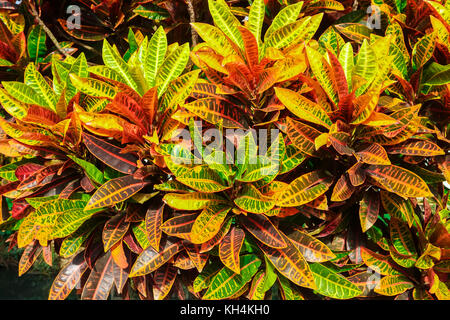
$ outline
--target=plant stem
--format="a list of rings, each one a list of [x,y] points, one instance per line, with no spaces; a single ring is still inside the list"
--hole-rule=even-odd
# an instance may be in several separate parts
[[[58,51],[63,55],[68,58],[68,54],[64,52],[64,51],[60,45],[56,38],[50,30],[41,19],[34,5],[33,5],[29,0],[25,2],[26,4],[29,8],[32,14],[38,23],[43,29],[55,46]]]

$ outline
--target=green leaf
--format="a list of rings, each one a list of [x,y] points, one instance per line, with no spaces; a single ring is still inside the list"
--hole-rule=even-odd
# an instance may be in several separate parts
[[[46,34],[42,26],[38,25],[34,25],[31,30],[28,36],[27,43],[27,47],[29,58],[36,63],[40,63],[47,51],[46,40]]]
[[[40,95],[38,95],[34,89],[30,86],[24,83],[12,81],[3,81],[2,83],[5,89],[10,96],[24,103],[28,104],[32,104],[41,106],[45,106],[46,104],[45,100],[42,99]]]
[[[358,296],[363,293],[356,285],[351,282],[341,275],[334,272],[328,268],[318,263],[314,263],[309,265],[313,274],[316,285],[316,291],[322,295],[336,299],[350,299]]]
[[[144,72],[144,76],[147,82],[149,87],[154,87],[158,71],[162,64],[167,51],[167,40],[166,35],[161,25],[153,35],[149,42],[147,51],[147,55],[145,59]]]
[[[207,291],[203,297],[203,299],[213,300],[230,298],[246,285],[256,273],[262,261],[255,255],[242,255],[240,261],[240,274],[235,273],[227,267],[222,268],[214,277],[211,281],[211,283]]]
[[[128,65],[122,58],[119,54],[117,50],[110,45],[106,39],[105,39],[103,43],[102,55],[104,63],[107,66],[120,74],[125,81],[126,84],[136,91],[139,90],[138,86],[130,74]]]
[[[423,75],[423,79],[422,83],[426,85],[444,85],[450,83],[450,65],[441,65],[437,63],[433,62],[426,68],[424,70]]]
[[[241,24],[237,19],[231,12],[227,4],[224,0],[208,0],[209,9],[212,17],[216,26],[235,43],[238,47],[242,49],[244,47],[242,37],[238,29]]]
[[[226,203],[227,201],[226,199],[218,195],[212,193],[190,192],[192,193],[179,194],[171,193],[164,195],[163,201],[173,208],[179,210],[190,210],[194,211],[197,210],[201,210],[209,206]]]
[[[250,7],[248,24],[248,28],[250,31],[255,37],[258,44],[258,47],[260,47],[261,41],[261,33],[265,15],[265,7],[264,0],[255,0]]]
[[[328,129],[331,127],[332,123],[325,110],[321,106],[306,98],[302,95],[294,91],[287,89],[276,87],[275,89],[275,93],[279,100],[295,115],[301,119],[326,127]]]
[[[314,171],[303,175],[296,179],[280,192],[277,199],[277,205],[283,207],[295,207],[312,201],[326,192],[332,183],[332,179],[318,171]]]
[[[348,88],[349,92],[353,91],[352,90],[352,72],[354,65],[353,47],[352,46],[350,42],[347,42],[342,48],[339,54],[338,60],[342,67],[344,71],[345,76],[347,80]]]
[[[255,213],[264,213],[272,209],[275,205],[275,201],[269,197],[265,196],[252,185],[246,184],[242,191],[239,195],[233,202],[241,209],[248,212]]]
[[[209,206],[202,211],[196,219],[192,227],[190,238],[192,243],[197,244],[205,243],[214,237],[219,231],[227,215],[231,208],[227,206]]]
[[[88,78],[83,78],[78,76],[74,74],[70,74],[70,79],[72,84],[81,92],[91,96],[96,97],[108,98],[113,99],[117,92],[116,88],[114,86],[110,85],[105,82],[94,79]]]
[[[436,44],[436,36],[437,38],[436,31],[432,33],[428,34],[421,38],[419,40],[414,46],[412,53],[412,61],[414,70],[416,70],[423,66],[433,55]]]
[[[77,158],[74,156],[68,155],[68,157],[83,168],[90,179],[99,184],[102,184],[104,179],[103,177],[103,173],[93,164],[89,162],[82,159]]]
[[[189,44],[185,43],[176,49],[166,57],[157,73],[156,78],[156,84],[158,87],[158,98],[162,96],[165,92],[170,82],[178,77],[184,70],[189,59]]]
[[[58,99],[51,87],[46,81],[44,77],[38,72],[34,63],[30,63],[25,70],[25,83],[33,89],[46,103],[42,106],[49,107],[50,110],[55,111],[55,107]]]
[[[297,3],[291,4],[280,10],[273,20],[271,24],[265,34],[264,39],[266,42],[274,32],[283,27],[287,25],[296,21],[300,14],[304,2],[302,1]]]
[[[402,293],[409,289],[413,288],[414,284],[406,277],[402,275],[393,275],[387,276],[382,278],[377,285],[374,290],[377,293],[387,296],[394,296]]]
[[[412,257],[413,259],[417,258],[417,253],[414,242],[411,232],[406,224],[399,220],[394,218],[392,218],[390,222],[390,238],[392,243],[394,247],[398,253],[405,256]]]
[[[166,19],[170,17],[169,13],[163,8],[154,4],[150,3],[146,3],[144,4],[139,6],[134,9],[133,12],[138,15],[148,19],[157,21]]]

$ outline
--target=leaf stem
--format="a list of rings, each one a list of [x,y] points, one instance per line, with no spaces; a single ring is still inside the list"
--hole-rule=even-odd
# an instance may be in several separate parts
[[[38,12],[37,13],[36,7],[29,1],[31,0],[27,0],[25,3],[30,10],[31,13],[38,23],[43,29],[55,46],[58,51],[63,55],[68,58],[68,55],[62,48],[56,38],[50,30],[41,19]]]

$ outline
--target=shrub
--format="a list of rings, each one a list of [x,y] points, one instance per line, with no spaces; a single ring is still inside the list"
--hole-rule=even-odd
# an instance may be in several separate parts
[[[334,1],[306,1],[278,7],[272,2],[254,1],[248,10],[230,6],[223,0],[208,0],[208,6],[214,25],[203,21],[190,24],[203,41],[190,49],[188,43],[169,42],[162,26],[150,36],[129,30],[129,47],[123,54],[105,38],[102,48],[102,64],[89,64],[83,52],[76,57],[54,54],[50,60],[52,80],[48,82],[31,61],[24,71],[24,81],[2,81],[0,102],[8,115],[0,123],[5,137],[2,150],[12,160],[0,169],[2,201],[12,199],[12,209],[3,211],[1,229],[15,231],[9,242],[25,249],[18,267],[21,275],[29,269],[41,252],[70,259],[56,278],[49,293],[49,299],[65,299],[78,283],[82,299],[107,299],[113,288],[126,299],[135,290],[141,299],[188,298],[215,299],[344,299],[389,296],[398,299],[449,299],[448,279],[449,243],[448,188],[443,185],[449,181],[448,114],[448,22],[445,5],[435,1],[380,2],[380,28],[372,30],[361,21],[369,4],[362,4],[355,12]],[[242,24],[234,14],[244,10],[247,20]]]

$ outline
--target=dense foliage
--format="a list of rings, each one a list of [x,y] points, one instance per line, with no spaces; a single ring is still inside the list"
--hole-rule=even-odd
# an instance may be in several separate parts
[[[0,64],[5,77],[0,92],[2,110],[0,151],[3,155],[0,229],[12,232],[8,245],[24,249],[19,264],[19,275],[26,273],[41,254],[50,266],[54,253],[67,260],[50,288],[49,299],[65,299],[76,287],[82,299],[107,299],[113,289],[126,299],[137,295],[142,299],[317,299],[381,299],[450,300],[450,206],[448,202],[450,177],[450,72],[449,61],[450,1],[415,0],[331,1],[314,0],[297,2],[255,0],[250,3],[220,0],[196,1],[80,1],[81,28],[68,29],[65,16],[46,21],[42,12],[49,9],[48,1],[26,1],[18,7],[13,1],[0,1]],[[57,42],[52,32],[61,31]],[[63,13],[68,5],[62,0]]]

